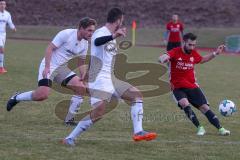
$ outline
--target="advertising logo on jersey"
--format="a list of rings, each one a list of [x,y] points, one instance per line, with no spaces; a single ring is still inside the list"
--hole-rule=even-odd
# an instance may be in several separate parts
[[[104,47],[104,50],[109,53],[113,55],[116,55],[117,51],[117,47],[115,43],[111,42],[107,43]]]

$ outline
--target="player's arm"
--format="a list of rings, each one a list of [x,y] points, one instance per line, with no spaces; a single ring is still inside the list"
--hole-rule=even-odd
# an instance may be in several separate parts
[[[12,21],[11,15],[10,14],[7,22],[7,23],[10,28],[14,31],[16,32],[16,28]]]
[[[170,29],[171,29],[169,25],[169,22],[166,26],[166,30],[164,34],[164,42],[167,44],[169,40],[170,33]]]
[[[47,78],[47,74],[51,73],[50,72],[50,64],[53,51],[57,49],[57,48],[51,41],[46,49],[45,56],[45,68],[43,72],[43,74],[42,72],[44,78]]]
[[[98,46],[104,45],[106,43],[113,40],[113,36],[111,35],[107,36],[104,36],[96,38],[94,42],[95,45]]]
[[[43,74],[42,72],[44,78],[47,78],[47,76],[50,72],[50,64],[52,56],[53,51],[60,47],[61,45],[65,43],[67,38],[67,34],[65,30],[64,30],[60,32],[59,32],[49,44],[46,49],[45,56],[45,68],[43,72]]]
[[[112,41],[112,40],[117,38],[121,36],[124,36],[125,38],[126,34],[126,28],[124,27],[125,28],[121,28],[119,29],[111,35],[107,36],[103,36],[99,37],[94,40],[94,44],[97,46],[100,46],[105,44],[110,41]]]
[[[201,63],[205,63],[211,60],[217,56],[218,55],[222,53],[225,47],[225,45],[221,45],[219,46],[218,46],[217,50],[212,53],[210,53],[202,57],[202,59],[200,63],[203,64]]]

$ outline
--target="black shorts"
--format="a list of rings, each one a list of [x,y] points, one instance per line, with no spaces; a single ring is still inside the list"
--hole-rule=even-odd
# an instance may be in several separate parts
[[[187,88],[178,88],[180,89],[175,89],[173,90],[173,94],[176,100],[178,101],[184,98],[187,98],[190,104],[191,104],[195,107],[198,108],[205,104],[209,105],[207,100],[204,94],[200,88],[189,89]]]
[[[167,51],[173,50],[172,49],[177,47],[181,47],[181,42],[168,42],[167,47]]]
[[[50,87],[51,89],[52,85],[52,80],[50,79],[42,79],[38,82],[38,86],[43,86]],[[76,76],[76,74],[72,74],[74,75],[71,75],[66,78],[61,82],[61,86],[66,87],[69,82],[72,78]]]

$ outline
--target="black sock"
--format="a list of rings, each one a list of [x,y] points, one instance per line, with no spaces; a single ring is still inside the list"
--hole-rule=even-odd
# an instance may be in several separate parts
[[[195,114],[191,108],[192,107],[188,106],[183,109],[188,118],[189,118],[196,127],[199,127],[200,125],[200,124]]]
[[[216,115],[210,110],[208,110],[205,114],[205,115],[208,119],[208,121],[218,129],[222,128],[221,127],[220,123]]]

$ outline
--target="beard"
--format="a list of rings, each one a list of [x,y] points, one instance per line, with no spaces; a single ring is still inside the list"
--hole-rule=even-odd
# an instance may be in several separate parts
[[[191,49],[187,49],[185,45],[184,48],[185,53],[189,54],[193,51]]]

